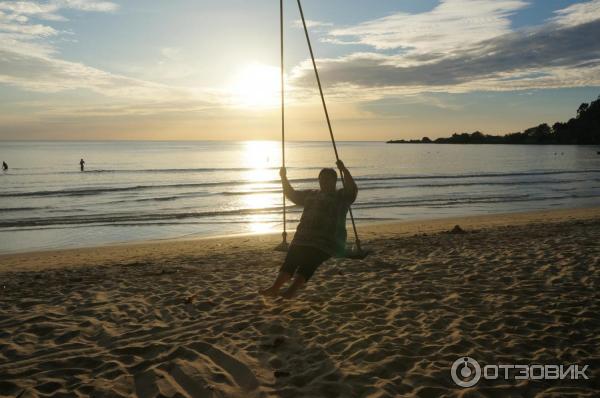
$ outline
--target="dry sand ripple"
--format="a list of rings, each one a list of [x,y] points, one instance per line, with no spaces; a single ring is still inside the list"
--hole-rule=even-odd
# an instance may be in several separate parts
[[[271,282],[283,254],[267,250],[273,241],[247,239],[245,244],[213,242],[212,250],[182,251],[164,245],[160,256],[139,256],[134,261],[108,260],[87,266],[1,273],[0,326],[0,395],[26,397],[60,396],[153,397],[302,397],[487,396],[494,397],[597,396],[600,392],[600,269],[600,219],[592,219],[488,228],[459,235],[436,233],[404,236],[372,233],[370,243],[377,252],[363,261],[332,260],[321,268],[297,301],[284,303],[265,300],[255,295],[258,288]],[[589,381],[482,381],[474,388],[460,389],[451,381],[449,369],[453,361],[466,354],[484,363],[589,364]],[[192,304],[185,300],[195,294]]]

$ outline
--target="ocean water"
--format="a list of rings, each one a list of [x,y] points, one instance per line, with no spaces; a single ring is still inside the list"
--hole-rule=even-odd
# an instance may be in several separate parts
[[[0,142],[0,159],[10,164],[8,172],[0,174],[0,252],[10,252],[99,245],[119,242],[281,231],[282,225],[282,198],[278,172],[281,161],[280,143],[276,141],[248,141],[244,142]],[[410,220],[469,215],[600,205],[600,158],[597,147],[573,146],[462,145],[390,144],[374,142],[340,142],[339,154],[356,178],[360,190],[354,212],[358,223],[398,220]],[[334,167],[334,154],[329,142],[289,142],[286,153],[289,178],[297,189],[318,188],[317,175],[321,167]],[[292,206],[288,212],[290,229],[294,229],[302,210]],[[86,172],[79,171],[79,158],[85,158]]]

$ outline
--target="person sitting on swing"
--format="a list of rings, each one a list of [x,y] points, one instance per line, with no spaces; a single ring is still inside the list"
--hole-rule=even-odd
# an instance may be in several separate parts
[[[338,160],[337,165],[342,175],[344,185],[343,189],[336,190],[337,174],[333,168],[325,168],[321,170],[318,177],[321,190],[295,190],[287,178],[286,169],[282,167],[280,173],[284,194],[291,202],[304,208],[300,221],[284,262],[274,283],[268,288],[260,291],[261,295],[274,297],[279,296],[280,288],[295,275],[294,280],[290,286],[281,296],[286,299],[292,298],[308,281],[319,266],[333,256],[340,256],[344,254],[346,242],[346,216],[350,205],[355,201],[358,191],[357,186],[352,176],[342,161]]]

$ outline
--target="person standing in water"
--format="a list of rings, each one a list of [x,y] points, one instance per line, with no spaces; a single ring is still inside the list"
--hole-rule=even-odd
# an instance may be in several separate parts
[[[3,171],[7,171],[8,170],[8,166],[6,162],[4,161],[3,160],[2,167]]]
[[[271,286],[258,292],[263,296],[279,297],[279,290],[287,282],[294,278],[290,286],[281,296],[285,299],[293,298],[299,289],[305,285],[319,266],[331,257],[343,254],[346,241],[346,215],[351,204],[356,200],[358,189],[353,177],[341,161],[337,161],[337,165],[344,179],[344,188],[337,190],[336,185],[338,176],[335,170],[330,168],[322,169],[318,177],[321,190],[296,190],[290,185],[285,168],[281,168],[280,173],[284,192],[287,198],[297,205],[304,207],[300,221],[286,257],[277,277]]]
[[[82,172],[84,171],[84,167],[85,163],[84,159],[82,158],[79,163],[80,163],[80,168]]]

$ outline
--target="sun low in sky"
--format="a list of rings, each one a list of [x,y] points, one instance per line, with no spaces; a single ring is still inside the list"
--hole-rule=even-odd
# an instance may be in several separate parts
[[[280,69],[272,66],[257,63],[254,63],[243,66],[240,70],[233,78],[227,94],[232,99],[232,105],[257,109],[272,108],[280,105],[281,86],[280,79]]]
[[[0,139],[220,139],[277,139],[279,135],[279,0],[178,1],[94,0],[0,1]],[[360,0],[303,0],[303,4],[335,130],[340,140],[376,140],[446,136],[453,133],[479,130],[492,135],[517,131],[543,122],[552,123],[570,118],[579,104],[596,98],[600,92],[600,0],[418,0],[369,2]],[[299,140],[326,140],[328,136],[295,0],[285,1],[285,74],[288,138]]]

